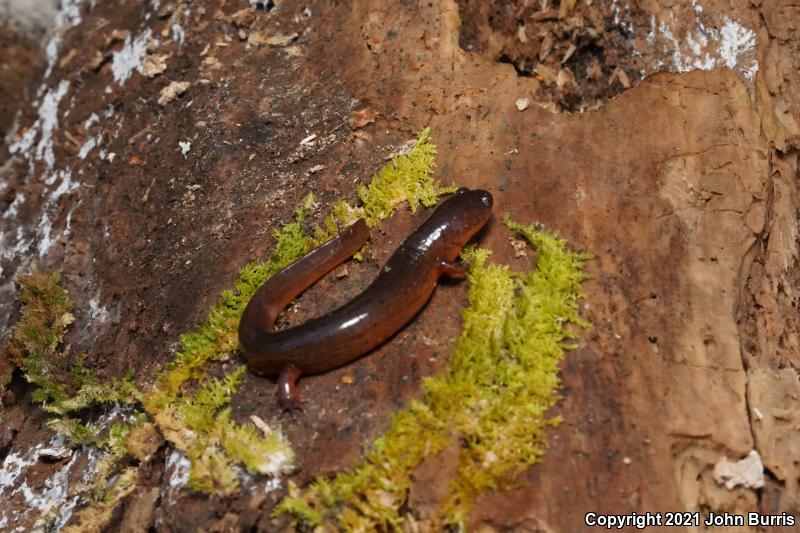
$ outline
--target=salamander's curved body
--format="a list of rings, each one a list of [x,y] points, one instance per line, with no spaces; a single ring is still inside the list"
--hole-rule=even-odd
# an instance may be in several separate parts
[[[493,200],[489,191],[460,189],[457,193],[446,200],[433,213],[394,253],[369,287],[348,303],[326,314],[285,330],[274,331],[275,320],[284,307],[307,288],[362,247],[367,240],[369,231],[364,220],[359,220],[335,238],[307,254],[271,278],[258,289],[244,311],[239,328],[240,345],[252,369],[262,375],[279,376],[281,403],[290,409],[299,406],[294,384],[300,375],[322,373],[350,362],[384,342],[411,320],[429,299],[441,274],[463,278],[464,267],[454,261],[468,240],[483,227],[490,217]]]

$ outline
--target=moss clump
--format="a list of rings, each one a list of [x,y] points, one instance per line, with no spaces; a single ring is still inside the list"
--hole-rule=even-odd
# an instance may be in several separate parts
[[[189,479],[190,488],[203,492],[230,495],[238,488],[238,463],[252,473],[275,476],[291,466],[293,452],[279,431],[264,434],[251,424],[241,425],[231,420],[230,400],[241,380],[245,367],[241,368],[221,379],[215,378],[205,380],[196,394],[184,397],[156,415],[156,420],[165,437],[186,453],[192,464]]]
[[[27,275],[21,276],[18,281],[18,293],[22,306],[20,319],[11,330],[11,339],[9,350],[11,358],[24,373],[27,380],[36,386],[32,398],[44,406],[57,405],[68,397],[70,385],[64,376],[68,376],[69,357],[60,347],[68,325],[74,321],[67,292],[59,286],[60,277],[58,273],[42,274],[35,271]]]
[[[23,370],[26,379],[36,387],[31,396],[46,411],[60,416],[49,421],[48,426],[70,438],[75,445],[91,442],[96,438],[96,434],[78,418],[65,416],[78,413],[92,406],[129,400],[133,392],[131,376],[104,385],[92,372],[85,368],[83,356],[72,357],[61,345],[68,326],[73,322],[72,308],[67,292],[59,285],[60,277],[58,273],[39,273],[35,271],[19,278],[19,298],[23,305],[20,318],[11,331],[9,350],[10,356],[17,366]]]
[[[420,205],[430,207],[436,204],[440,196],[455,192],[456,186],[443,187],[433,176],[436,165],[435,159],[437,151],[436,146],[430,141],[430,128],[425,128],[405,152],[395,155],[367,185],[360,185],[357,192],[361,202],[360,206],[352,206],[342,200],[334,204],[326,218],[323,227],[315,229],[314,244],[321,244],[336,235],[341,228],[348,226],[360,218],[364,218],[370,228],[375,226],[378,221],[386,219],[405,201],[413,214]]]
[[[92,445],[105,452],[90,485],[77,487],[71,494],[88,495],[91,506],[79,514],[79,531],[99,531],[101,525],[111,517],[111,513],[122,498],[133,490],[138,470],[135,466],[130,466],[124,444],[130,429],[141,423],[141,416],[135,415],[132,421],[114,424],[102,435],[103,429],[83,422],[87,410],[100,404],[131,403],[136,392],[130,375],[121,380],[113,380],[108,384],[103,384],[94,373],[86,368],[82,356],[72,357],[62,346],[64,335],[74,319],[68,294],[60,285],[60,276],[56,273],[39,273],[35,271],[19,278],[19,297],[23,305],[19,320],[11,330],[9,352],[12,360],[22,369],[27,380],[35,386],[32,397],[45,411],[58,415],[47,421],[47,427],[67,437],[73,446]]]
[[[73,520],[73,524],[62,528],[62,533],[98,533],[105,530],[112,517],[115,510],[122,499],[132,493],[135,488],[139,478],[139,468],[131,466],[119,472],[115,479],[104,493],[103,497],[94,501],[92,505],[78,512]]]
[[[430,140],[430,128],[425,128],[407,153],[393,158],[368,185],[359,186],[358,194],[363,206],[363,213],[368,225],[373,226],[380,220],[387,219],[401,202],[406,201],[414,213],[420,204],[429,207],[435,205],[442,194],[455,192],[456,186],[443,187],[431,177],[435,166],[436,147]]]
[[[46,422],[47,427],[53,431],[66,437],[72,446],[80,446],[93,443],[99,438],[95,431],[78,418],[72,417],[60,417],[51,419]]]
[[[290,493],[276,508],[275,513],[291,513],[297,520],[316,526],[331,522],[345,530],[372,530],[376,528],[403,527],[400,511],[406,500],[412,472],[427,457],[435,455],[454,442],[460,443],[459,468],[437,517],[429,518],[435,528],[443,523],[462,524],[479,494],[509,485],[517,474],[538,460],[545,451],[544,429],[559,422],[558,418],[547,418],[546,411],[558,400],[558,364],[575,333],[569,325],[586,326],[577,313],[583,265],[588,256],[567,251],[566,243],[552,234],[506,220],[507,227],[520,233],[537,251],[537,266],[528,273],[513,273],[507,266],[487,264],[486,250],[470,251],[467,255],[472,261],[469,274],[469,304],[463,313],[463,328],[446,373],[424,381],[424,399],[393,415],[389,430],[373,444],[362,463],[351,471],[340,473],[332,479],[319,478],[303,491],[291,486]]]

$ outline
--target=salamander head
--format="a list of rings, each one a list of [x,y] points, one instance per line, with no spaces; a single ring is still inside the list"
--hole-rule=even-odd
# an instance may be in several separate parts
[[[490,210],[493,204],[493,199],[492,195],[488,191],[480,189],[476,189],[472,190],[466,187],[459,187],[455,193],[456,195],[467,194],[477,195],[480,199]]]
[[[438,210],[458,220],[462,230],[469,231],[474,228],[473,234],[479,230],[489,219],[493,205],[493,197],[488,191],[480,189],[471,190],[465,187],[460,187],[453,196],[447,199]]]
[[[438,228],[434,232],[436,237],[425,244],[439,248],[438,256],[449,261],[455,260],[463,247],[486,223],[490,219],[493,202],[492,195],[487,191],[479,189],[472,190],[465,188],[459,188],[456,193],[440,205],[425,225],[431,229]]]

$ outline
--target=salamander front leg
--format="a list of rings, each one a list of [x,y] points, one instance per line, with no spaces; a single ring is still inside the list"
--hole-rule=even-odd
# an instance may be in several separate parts
[[[467,276],[468,264],[461,262],[449,262],[443,260],[439,262],[439,268],[440,272],[454,279],[463,279]]]
[[[303,401],[299,396],[297,392],[296,383],[301,374],[300,370],[293,366],[289,365],[281,372],[278,378],[279,392],[279,404],[283,409],[292,413],[296,411],[303,411],[302,405]]]

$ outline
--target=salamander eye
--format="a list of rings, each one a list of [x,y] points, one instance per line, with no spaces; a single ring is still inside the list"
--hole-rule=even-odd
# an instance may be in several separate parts
[[[466,192],[469,192],[469,188],[465,187],[460,187],[456,190],[455,194],[462,194]]]

